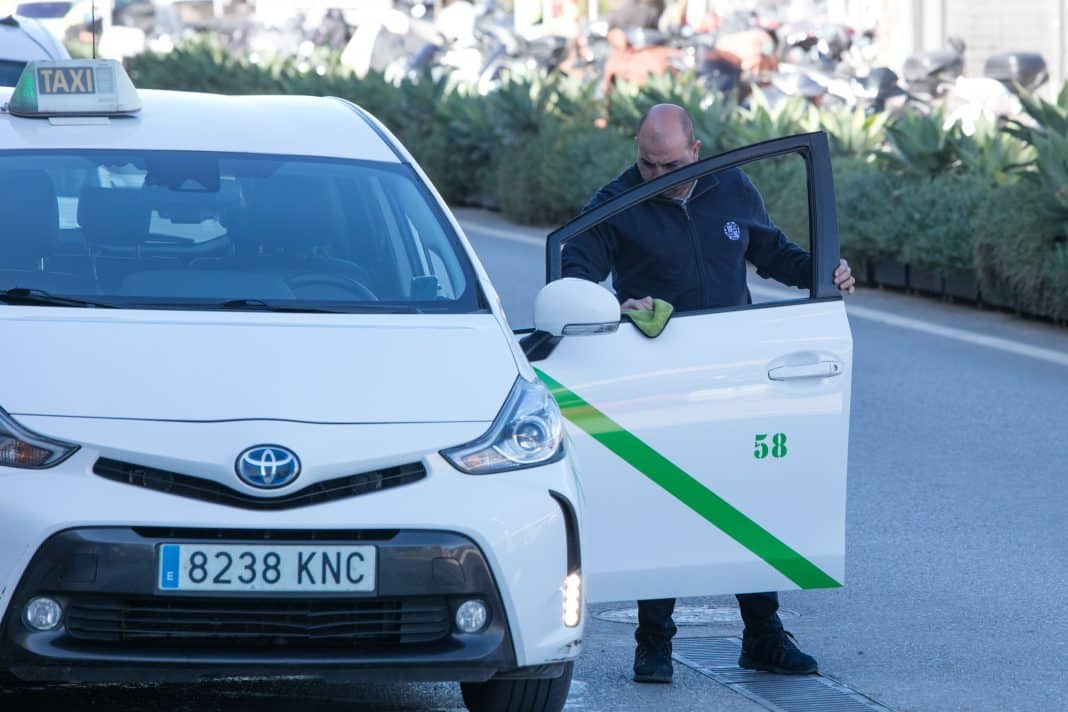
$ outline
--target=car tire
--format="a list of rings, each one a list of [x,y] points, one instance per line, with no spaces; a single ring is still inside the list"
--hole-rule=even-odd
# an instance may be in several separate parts
[[[552,679],[512,679],[492,680],[481,683],[461,683],[461,690],[465,705],[470,712],[560,712],[565,704],[571,683],[574,662],[567,662],[560,677]]]

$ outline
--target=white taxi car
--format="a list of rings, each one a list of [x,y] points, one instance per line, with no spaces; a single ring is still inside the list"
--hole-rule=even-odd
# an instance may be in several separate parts
[[[8,15],[4,15],[0,10],[0,87],[14,87],[28,62],[35,60],[54,60],[69,59],[70,55],[64,46],[38,22],[31,18]]]
[[[553,234],[548,244],[549,283],[537,297],[534,331],[517,340],[463,231],[409,154],[380,123],[354,104],[331,98],[218,96],[136,90],[118,63],[89,60],[30,64],[15,90],[0,91],[0,673],[16,681],[190,681],[232,675],[459,681],[472,710],[560,710],[566,697],[589,601],[841,585],[844,563],[844,506],[851,340],[841,300],[830,281],[838,250],[826,142],[820,135],[796,137],[714,158],[652,182]],[[802,154],[812,181],[815,284],[810,295],[788,304],[679,316],[657,341],[621,325],[618,302],[600,285],[558,277],[560,245],[603,217],[682,181],[766,154]],[[760,459],[760,433],[790,432],[790,458]]]

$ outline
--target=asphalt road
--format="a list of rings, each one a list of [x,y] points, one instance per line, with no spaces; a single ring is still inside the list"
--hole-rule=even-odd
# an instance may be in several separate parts
[[[1065,599],[1068,564],[1068,331],[1048,325],[897,294],[862,290],[848,301],[855,351],[848,509],[847,584],[843,589],[783,594],[784,618],[804,649],[819,658],[821,671],[894,710],[1068,710],[1068,616]],[[187,688],[139,687],[32,689],[0,696],[0,710],[89,709],[193,711],[230,710],[450,710],[463,708],[456,685],[329,686],[303,681],[265,683],[246,680]],[[629,681],[632,625],[592,619],[567,709],[591,712],[630,710],[760,710],[759,706],[696,672],[677,665],[674,686],[639,686]],[[542,231],[516,228],[487,213],[459,212],[516,328],[531,325],[531,301],[543,282]],[[681,627],[682,636],[740,634],[740,623],[730,620],[720,624]],[[688,605],[715,607],[729,620],[733,598],[689,599]],[[755,279],[754,297],[774,298],[774,286]]]

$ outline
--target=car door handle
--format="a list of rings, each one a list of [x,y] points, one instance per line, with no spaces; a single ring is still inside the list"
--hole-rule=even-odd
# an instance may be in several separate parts
[[[828,378],[840,375],[843,369],[841,363],[837,361],[821,361],[808,364],[782,366],[769,370],[768,375],[769,379],[779,381],[820,378]]]

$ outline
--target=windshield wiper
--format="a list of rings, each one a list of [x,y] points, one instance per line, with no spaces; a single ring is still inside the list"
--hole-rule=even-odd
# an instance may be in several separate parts
[[[310,307],[286,306],[274,305],[260,299],[233,299],[221,303],[204,305],[196,305],[192,308],[203,308],[229,310],[250,310],[288,313],[336,313],[332,310]]]
[[[206,308],[242,310],[251,310],[288,313],[320,313],[343,314],[367,312],[408,313],[416,313],[415,308],[408,305],[401,305],[381,303],[360,303],[350,308],[338,309],[331,309],[308,306],[284,306],[276,305],[257,299],[235,299],[216,304],[210,305]]]
[[[12,288],[5,290],[0,290],[0,301],[15,305],[84,307],[97,308],[117,308],[112,304],[53,295],[43,290],[27,288]]]

